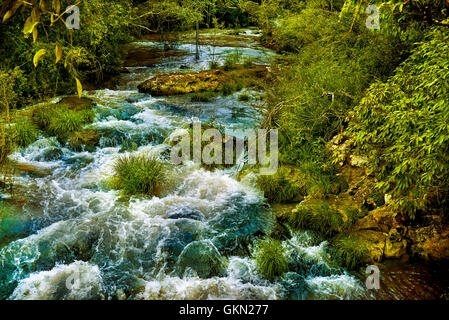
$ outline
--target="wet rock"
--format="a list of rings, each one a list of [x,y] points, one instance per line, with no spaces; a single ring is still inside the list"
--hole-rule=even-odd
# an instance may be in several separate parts
[[[407,242],[406,240],[396,241],[392,241],[391,239],[387,239],[386,241],[384,254],[385,258],[395,258],[397,259],[402,257],[402,256],[406,254],[407,250]]]
[[[384,256],[385,246],[387,235],[382,232],[370,230],[363,230],[355,233],[356,239],[364,244],[367,250],[366,258],[366,262],[369,263],[378,262],[382,261]]]
[[[66,105],[70,110],[77,111],[81,111],[90,108],[94,105],[94,101],[92,99],[81,97],[83,98],[79,98],[76,96],[68,96],[70,97],[65,97],[61,99],[59,103],[62,104]]]
[[[204,278],[208,278],[216,276],[224,276],[226,273],[226,260],[212,243],[207,240],[195,241],[186,246],[177,260],[177,270],[182,274],[190,269],[196,272],[199,277]]]
[[[369,212],[365,217],[358,220],[357,221],[354,228],[356,230],[372,230],[381,231],[387,233],[395,225],[394,214],[385,207],[382,207]]]
[[[354,155],[350,155],[350,162],[351,166],[358,167],[362,167],[366,165],[368,161],[368,158],[365,156]]]
[[[24,163],[17,163],[16,162],[15,167],[21,174],[26,174],[33,177],[43,177],[47,176],[51,174],[51,170],[44,168]]]
[[[85,151],[94,152],[99,144],[100,139],[100,135],[94,130],[84,130],[82,131],[74,132],[71,136],[68,141],[68,146],[73,150],[79,152],[85,150]]]
[[[442,223],[432,223],[431,225],[409,230],[407,232],[407,238],[411,240],[410,251],[411,255],[428,261],[440,261],[445,260],[449,261],[449,226]]]
[[[53,161],[62,159],[63,153],[59,148],[55,147],[49,147],[44,150],[42,154],[38,157],[37,161]]]
[[[168,218],[171,219],[189,219],[201,221],[204,220],[204,216],[200,211],[191,209],[189,208],[178,208],[168,213]]]

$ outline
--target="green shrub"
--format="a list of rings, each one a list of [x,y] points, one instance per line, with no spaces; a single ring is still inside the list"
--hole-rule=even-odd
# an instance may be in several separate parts
[[[383,194],[388,193],[392,195],[391,207],[397,211],[406,214],[413,218],[418,210],[424,210],[427,206],[440,207],[442,199],[447,198],[449,179],[448,151],[449,139],[449,110],[448,106],[449,68],[449,35],[446,30],[435,29],[429,35],[427,40],[419,44],[408,59],[398,68],[393,76],[386,82],[376,82],[369,89],[366,95],[350,116],[349,132],[355,139],[356,152],[370,157],[368,165],[378,180],[375,188]]]
[[[258,176],[257,181],[258,186],[264,193],[265,198],[267,198],[270,203],[283,203],[291,201],[301,194],[301,189],[294,183],[288,180],[285,170],[281,169],[274,175],[262,175]]]
[[[145,156],[124,155],[119,157],[114,164],[114,172],[116,176],[118,187],[128,194],[134,194],[159,195],[161,184],[163,182],[164,172],[164,165],[156,159]]]
[[[20,147],[26,147],[32,143],[37,140],[38,135],[38,131],[35,125],[30,121],[25,120],[15,124],[12,129],[13,131],[13,139],[15,144]]]
[[[331,252],[334,258],[342,265],[346,268],[350,270],[355,270],[362,266],[365,261],[367,253],[367,248],[365,243],[350,235],[340,234],[333,239],[332,244],[332,248]]]
[[[192,94],[190,98],[190,101],[195,102],[208,102],[217,95],[215,92],[207,91],[203,91],[205,92],[197,92]]]
[[[264,240],[259,240],[256,244],[254,255],[256,264],[259,271],[262,275],[271,281],[275,278],[280,276],[288,270],[288,258],[286,253],[280,241],[268,238],[270,239]]]
[[[311,230],[319,233],[327,237],[334,235],[341,229],[344,223],[341,214],[335,210],[331,209],[327,203],[317,203],[313,204],[306,204],[308,205],[301,204],[291,212],[288,223],[295,230]]]

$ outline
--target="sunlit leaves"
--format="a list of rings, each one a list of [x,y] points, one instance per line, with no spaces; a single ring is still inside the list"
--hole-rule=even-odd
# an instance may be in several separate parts
[[[57,63],[61,60],[63,53],[61,46],[58,44],[56,44],[55,49],[55,56],[56,58],[55,63]]]
[[[45,55],[47,51],[44,49],[40,49],[42,50],[37,51],[35,55],[34,54],[33,63],[36,68],[37,67],[39,60]]]
[[[80,97],[81,99],[82,93],[82,85],[78,78],[75,78],[76,82],[77,90],[79,99]]]

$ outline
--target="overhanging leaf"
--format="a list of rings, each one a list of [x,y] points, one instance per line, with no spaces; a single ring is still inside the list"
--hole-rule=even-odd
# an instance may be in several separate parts
[[[61,46],[58,44],[56,44],[55,49],[56,63],[57,63],[61,60],[63,52]]]
[[[34,56],[33,61],[34,66],[37,67],[39,60],[46,54],[46,50],[44,49],[39,50]]]
[[[36,26],[33,30],[33,42],[35,43],[37,39],[38,35],[37,27]]]
[[[82,94],[82,85],[78,78],[75,78],[77,87],[78,97],[81,98]]]
[[[12,15],[12,11],[10,10],[8,10],[3,17],[2,23],[3,21],[3,23],[9,19]]]

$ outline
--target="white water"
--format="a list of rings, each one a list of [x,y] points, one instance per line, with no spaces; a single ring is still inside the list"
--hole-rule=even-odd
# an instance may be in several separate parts
[[[27,200],[23,209],[28,236],[10,243],[0,250],[0,298],[17,299],[300,299],[346,299],[363,297],[364,291],[359,281],[329,261],[326,242],[314,243],[313,237],[306,233],[297,235],[290,241],[295,245],[284,243],[290,254],[293,271],[272,284],[257,273],[255,263],[248,255],[247,245],[259,234],[268,232],[274,223],[271,211],[251,178],[239,182],[228,172],[217,170],[213,172],[206,171],[193,163],[182,167],[175,168],[165,183],[161,197],[126,197],[108,187],[108,181],[113,175],[112,165],[121,151],[124,141],[132,141],[139,148],[132,153],[150,154],[162,156],[168,147],[164,142],[172,132],[187,124],[200,107],[202,121],[212,119],[228,128],[234,129],[256,127],[261,118],[260,112],[246,103],[239,102],[236,94],[226,97],[219,97],[211,103],[191,103],[186,99],[156,98],[139,93],[133,88],[134,82],[128,82],[126,90],[99,90],[86,94],[96,101],[96,121],[90,126],[104,132],[100,145],[94,152],[75,152],[59,144],[54,138],[42,137],[28,148],[16,152],[12,157],[19,162],[29,164],[51,172],[45,176],[21,175],[17,181]],[[174,71],[181,64],[193,64],[192,55],[168,61],[156,69],[166,72]],[[61,149],[62,153],[57,159],[45,160],[44,154],[53,148]],[[241,49],[243,54],[264,57],[263,51],[252,49]],[[205,54],[199,64],[191,69],[206,69],[209,56]],[[216,53],[220,60],[231,48],[216,48]],[[211,252],[211,258],[203,256],[203,252]],[[149,74],[155,70],[144,68]],[[138,43],[151,46],[155,43]]]

